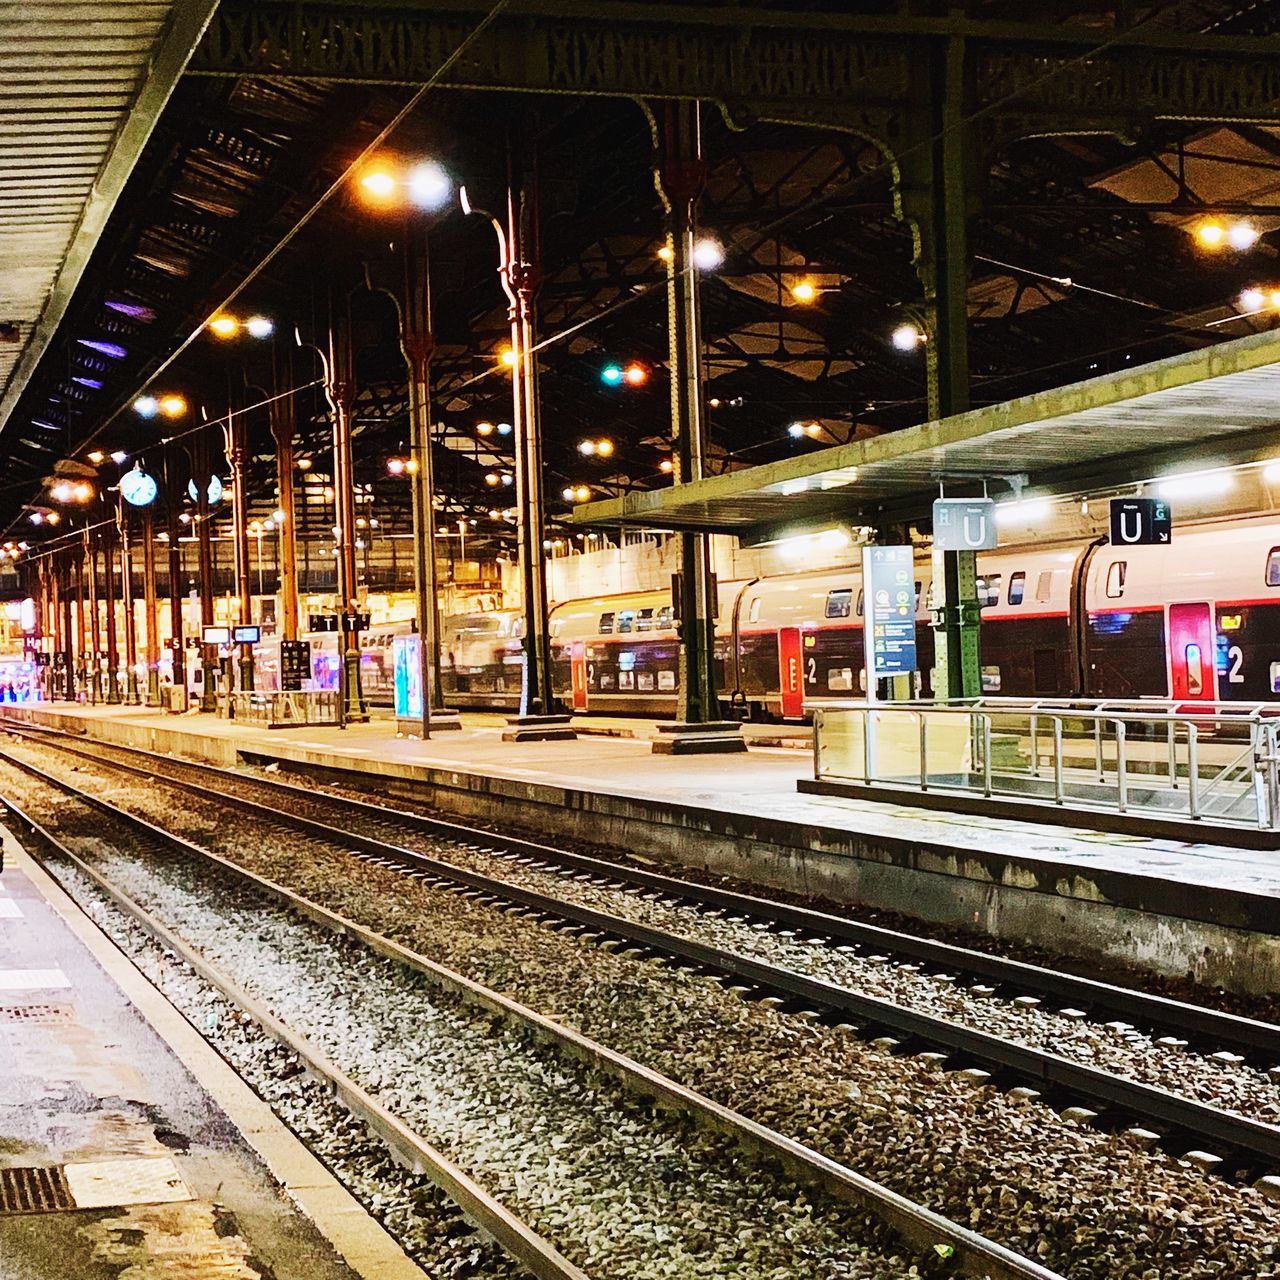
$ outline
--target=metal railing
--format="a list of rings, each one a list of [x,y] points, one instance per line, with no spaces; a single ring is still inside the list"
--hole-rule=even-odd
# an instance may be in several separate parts
[[[338,692],[330,690],[309,691],[237,691],[228,695],[228,710],[231,718],[271,728],[281,728],[340,724]]]
[[[921,701],[907,703],[809,702],[814,718],[814,777],[877,786],[1010,797],[1122,813],[1140,813],[1280,831],[1280,705],[1065,699],[978,699],[947,702]]]

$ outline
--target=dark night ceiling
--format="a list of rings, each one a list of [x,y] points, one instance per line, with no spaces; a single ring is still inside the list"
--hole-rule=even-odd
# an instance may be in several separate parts
[[[179,85],[128,186],[55,341],[0,437],[0,527],[13,527],[61,458],[83,456],[88,442],[141,454],[158,471],[157,424],[140,422],[128,407],[140,389],[178,390],[212,418],[271,382],[267,347],[198,337],[161,377],[152,376],[405,102],[406,90],[287,81],[187,79]],[[1241,288],[1280,279],[1280,130],[1162,124],[1134,144],[1100,136],[1017,143],[988,165],[971,242],[970,321],[974,403],[989,403],[1238,335],[1259,321],[1232,318]],[[873,149],[845,135],[771,125],[732,131],[707,111],[705,149],[711,167],[702,223],[730,248],[724,269],[706,279],[703,296],[713,466],[745,465],[916,422],[925,416],[923,357],[894,350],[887,336],[920,299],[909,230],[893,214],[888,176]],[[624,101],[434,91],[392,138],[391,153],[436,156],[484,203],[500,203],[510,133],[522,154],[536,148],[542,181],[543,336],[575,330],[541,354],[548,496],[555,515],[564,485],[589,483],[597,494],[662,483],[669,432],[660,204],[652,181],[650,129],[640,108]],[[404,377],[388,300],[353,288],[364,278],[395,283],[402,223],[343,195],[332,200],[247,290],[234,309],[275,318],[277,372],[295,386],[315,377],[315,362],[292,346],[293,330],[320,337],[331,306],[350,307],[360,348],[357,471],[389,527],[407,526],[405,485],[386,475],[385,459],[405,447]],[[482,530],[507,527],[486,513],[509,506],[510,438],[476,435],[476,423],[510,419],[509,381],[493,369],[506,324],[490,227],[453,211],[432,229],[438,484],[450,513],[474,515]],[[1186,230],[1205,207],[1250,210],[1263,237],[1250,253],[1203,253]],[[1189,0],[1159,7],[1158,22],[1175,30],[1253,29],[1272,20],[1257,7]],[[300,439],[316,474],[327,472],[325,402],[315,387],[297,396]],[[275,506],[266,412],[253,412],[253,501],[256,515]],[[606,388],[598,373],[610,360],[639,359],[654,371],[642,390]],[[1052,15],[1067,23],[1111,22],[1110,7],[1064,0]],[[806,275],[825,289],[814,307],[796,306],[787,286]],[[617,443],[611,460],[581,458],[577,442],[606,435]],[[970,7],[977,15],[1015,18],[1023,6],[996,0]],[[791,421],[821,423],[817,438],[791,438]],[[84,346],[84,340],[119,346],[122,356]]]

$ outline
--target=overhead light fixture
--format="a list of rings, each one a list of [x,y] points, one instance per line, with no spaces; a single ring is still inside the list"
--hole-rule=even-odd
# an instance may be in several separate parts
[[[411,168],[405,180],[411,202],[421,209],[434,211],[443,207],[449,200],[452,189],[452,182],[446,170],[435,161],[424,161]]]
[[[262,339],[270,336],[274,331],[274,324],[272,320],[264,316],[256,315],[245,321],[245,327],[250,336],[256,339]]]
[[[1219,471],[1177,474],[1160,478],[1156,485],[1156,491],[1162,497],[1169,498],[1182,497],[1195,499],[1215,497],[1230,491],[1234,485],[1234,478],[1228,470]]]
[[[1024,499],[1016,501],[999,503],[994,510],[997,525],[1026,527],[1040,524],[1048,518],[1051,512],[1051,503],[1046,499]]]
[[[794,283],[789,290],[793,300],[802,305],[812,304],[818,296],[818,288],[811,279],[805,278]]]
[[[725,255],[723,247],[718,241],[710,237],[704,237],[696,242],[692,251],[692,263],[700,271],[707,272],[715,270],[723,264]]]
[[[891,334],[892,345],[897,349],[905,352],[914,350],[924,342],[926,336],[915,324],[905,323],[896,327]]]
[[[234,316],[227,314],[220,314],[213,317],[208,323],[208,328],[219,338],[228,339],[235,336],[239,329],[239,323]]]

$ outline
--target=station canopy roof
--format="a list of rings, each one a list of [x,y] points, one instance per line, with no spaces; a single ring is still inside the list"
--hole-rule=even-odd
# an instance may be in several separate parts
[[[1280,331],[1270,331],[1134,368],[781,461],[724,473],[692,483],[584,504],[574,511],[576,525],[726,532],[749,538],[832,520],[866,524],[925,515],[942,485],[948,497],[988,493],[996,498],[1028,490],[1045,493],[1122,486],[1169,471],[1250,459],[1280,438]]]
[[[108,6],[69,0],[0,0],[0,49],[4,50],[0,86],[0,424],[7,418],[59,325],[115,204],[215,6],[216,0],[114,0]]]

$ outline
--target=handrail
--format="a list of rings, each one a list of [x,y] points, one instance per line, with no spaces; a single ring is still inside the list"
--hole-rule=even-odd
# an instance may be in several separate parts
[[[1169,818],[1280,830],[1280,706],[1237,704],[1230,718],[1178,703],[1138,708],[1115,701],[1084,707],[1059,700],[969,700],[880,702],[848,699],[807,701],[814,714],[814,778],[847,779],[882,786],[987,797],[1011,796],[1061,807],[1073,805],[1125,814],[1147,813]],[[1214,731],[1225,725],[1233,730],[1248,726],[1248,746]],[[861,722],[847,731],[838,727],[841,717]],[[1042,766],[1042,751],[1051,740],[1050,766]],[[1206,753],[1213,776],[1200,777]]]

